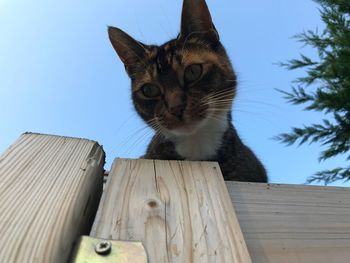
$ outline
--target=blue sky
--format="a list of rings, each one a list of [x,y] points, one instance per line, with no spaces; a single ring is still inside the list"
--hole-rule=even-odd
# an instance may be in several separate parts
[[[28,131],[88,138],[103,144],[107,157],[106,169],[110,167],[114,157],[136,158],[143,154],[152,133],[138,117],[132,107],[130,96],[130,83],[122,65],[117,57],[108,40],[106,28],[110,25],[119,27],[146,44],[160,44],[177,35],[179,28],[182,1],[141,0],[71,1],[34,0],[30,1],[0,0],[0,144],[1,153],[22,133]],[[318,163],[318,154],[322,148],[318,145],[286,147],[270,138],[280,133],[289,131],[291,127],[316,122],[323,117],[320,113],[304,112],[301,107],[288,105],[274,89],[289,90],[293,79],[303,75],[303,71],[289,72],[277,66],[277,62],[298,57],[300,52],[315,57],[315,51],[300,44],[290,37],[305,30],[323,27],[316,4],[308,0],[266,0],[262,1],[230,0],[207,0],[213,19],[239,77],[239,94],[233,109],[234,123],[242,138],[256,153],[266,166],[271,182],[299,184],[316,171],[346,164],[344,158],[336,158],[322,163]]]

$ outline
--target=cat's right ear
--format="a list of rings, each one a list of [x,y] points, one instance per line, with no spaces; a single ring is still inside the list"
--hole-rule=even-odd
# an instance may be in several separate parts
[[[212,21],[211,15],[205,0],[184,0],[183,3],[182,13],[181,20],[181,30],[179,38],[185,39],[190,37],[193,35],[205,35],[206,39],[210,39],[216,42],[220,39],[217,31]]]
[[[126,33],[118,28],[113,27],[109,26],[108,29],[109,38],[113,47],[124,64],[125,68],[129,75],[133,74],[133,69],[143,61],[146,55],[147,51],[146,46],[140,42],[137,41],[130,36]]]

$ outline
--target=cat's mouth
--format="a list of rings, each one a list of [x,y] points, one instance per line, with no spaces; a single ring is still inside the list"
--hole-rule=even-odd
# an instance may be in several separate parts
[[[177,137],[188,136],[196,134],[199,130],[204,129],[209,124],[226,117],[226,113],[230,111],[231,105],[231,101],[222,103],[219,101],[213,100],[206,103],[187,103],[187,106],[182,113],[181,116],[170,114],[170,112],[166,110],[163,111],[162,114],[156,117],[158,129],[160,132],[167,136],[173,137],[173,136]],[[224,95],[227,96],[226,92]]]
[[[177,137],[188,136],[195,134],[204,127],[212,120],[219,118],[215,114],[217,113],[212,112],[207,109],[206,111],[201,111],[201,114],[184,114],[184,117],[181,119],[175,118],[171,116],[167,116],[170,118],[165,118],[159,119],[159,124],[161,128],[161,131],[164,135],[172,137],[173,136]]]
[[[177,125],[179,126],[172,128],[174,129],[168,129],[170,133],[176,136],[182,136],[191,135],[197,132],[200,128],[205,120],[196,120],[198,121],[193,121],[189,123],[182,123],[182,125]]]

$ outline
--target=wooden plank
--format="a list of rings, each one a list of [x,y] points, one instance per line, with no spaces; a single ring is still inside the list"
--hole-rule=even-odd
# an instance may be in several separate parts
[[[322,263],[350,263],[350,188],[328,187],[293,185],[282,185],[226,182],[251,256],[254,263],[273,263],[288,262],[309,263],[313,262]]]
[[[97,207],[102,190],[102,177],[104,161],[104,153],[102,149],[96,142],[80,139],[34,134],[23,134],[0,158],[0,262],[10,263],[15,262],[25,263],[38,262],[53,262],[62,263],[67,261],[77,237],[90,231],[91,226]]]
[[[150,263],[164,263],[168,262],[195,263],[215,262],[220,263],[251,262],[234,210],[219,168],[217,163],[204,162],[136,160],[117,159],[114,163],[107,181],[107,185],[91,235],[100,238],[134,241],[142,241],[147,251]]]

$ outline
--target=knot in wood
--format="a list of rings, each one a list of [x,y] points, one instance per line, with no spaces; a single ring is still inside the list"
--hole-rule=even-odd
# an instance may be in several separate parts
[[[155,201],[153,200],[148,202],[148,206],[151,208],[155,208],[158,207],[158,203]]]

